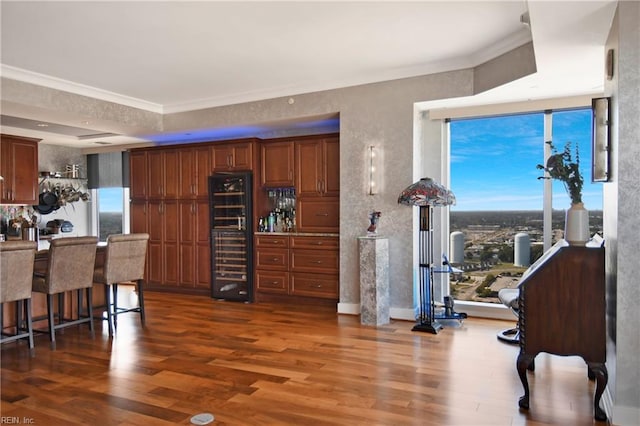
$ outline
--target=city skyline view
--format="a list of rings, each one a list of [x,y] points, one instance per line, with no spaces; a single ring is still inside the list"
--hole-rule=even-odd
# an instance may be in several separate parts
[[[451,146],[451,189],[456,197],[456,205],[451,207],[451,211],[474,211],[543,210],[543,200],[543,171],[535,167],[544,162],[544,112],[535,113],[456,120],[450,122]],[[580,162],[580,170],[584,180],[583,197],[585,208],[592,210],[602,210],[602,183],[591,183],[591,108],[553,112],[552,128],[553,144],[558,151],[563,151],[566,142],[570,142],[573,154],[577,143]],[[563,210],[570,207],[570,201],[562,182],[553,181],[553,210]]]

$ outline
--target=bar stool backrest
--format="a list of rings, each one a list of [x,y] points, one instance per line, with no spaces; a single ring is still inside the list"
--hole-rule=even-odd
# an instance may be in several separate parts
[[[54,294],[77,289],[92,287],[96,253],[98,239],[95,237],[66,237],[52,240],[50,245],[47,271],[45,280],[48,294]]]
[[[106,283],[111,284],[144,279],[144,274],[145,264],[149,235],[145,233],[138,233],[136,234],[115,234],[107,236],[107,246],[104,265],[104,276]]]
[[[22,300],[31,298],[32,290],[32,283],[35,255],[37,248],[37,243],[33,241],[7,241],[5,242],[0,242],[0,303]]]

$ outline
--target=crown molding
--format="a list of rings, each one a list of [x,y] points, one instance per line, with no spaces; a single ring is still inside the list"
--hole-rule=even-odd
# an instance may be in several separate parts
[[[163,106],[158,104],[122,95],[112,92],[81,84],[42,74],[3,64],[0,64],[0,74],[5,78],[20,81],[53,89],[123,105],[156,113],[163,113]]]

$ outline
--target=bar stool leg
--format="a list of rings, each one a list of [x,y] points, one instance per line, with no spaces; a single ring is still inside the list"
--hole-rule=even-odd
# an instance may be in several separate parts
[[[141,319],[141,323],[144,328],[145,325],[146,318],[145,315],[144,303],[143,286],[143,280],[142,279],[138,280],[137,280],[139,308],[140,312]]]
[[[94,326],[93,312],[92,305],[92,287],[88,287],[87,289],[86,287],[86,294],[87,310],[89,321],[89,325],[91,336],[93,339],[95,337]],[[80,296],[78,300],[81,300]]]
[[[33,329],[32,322],[32,318],[31,299],[25,300],[26,306],[26,310],[27,326],[30,354],[33,358],[34,354],[35,356],[34,343]]]
[[[106,310],[108,326],[108,330],[109,336],[113,336],[113,332],[112,319],[111,310],[110,293],[109,284],[105,284],[104,287],[104,294],[106,306]]]
[[[117,293],[118,287],[117,289],[118,284],[113,282],[112,286],[113,296],[113,318],[114,328],[117,329],[117,317],[118,313],[117,302]]]
[[[53,296],[52,294],[47,294],[47,308],[48,312],[49,330],[51,349],[55,349],[56,346],[55,339],[54,315]]]

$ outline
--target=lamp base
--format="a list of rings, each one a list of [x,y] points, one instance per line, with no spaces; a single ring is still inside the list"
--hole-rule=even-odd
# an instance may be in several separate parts
[[[428,332],[433,334],[437,334],[443,327],[441,324],[436,321],[434,321],[430,323],[419,323],[415,325],[412,329],[412,331]]]

